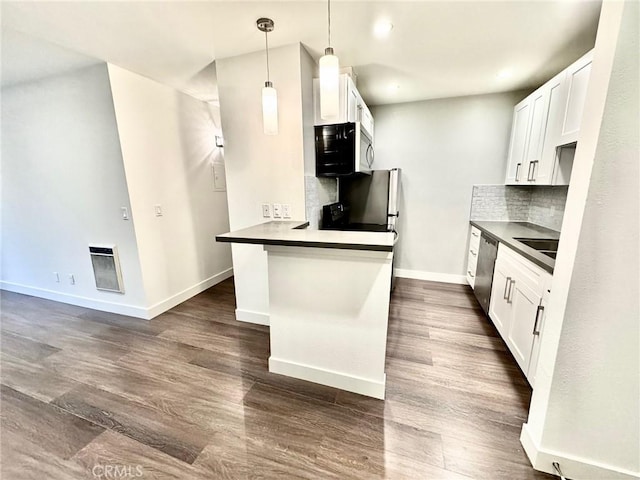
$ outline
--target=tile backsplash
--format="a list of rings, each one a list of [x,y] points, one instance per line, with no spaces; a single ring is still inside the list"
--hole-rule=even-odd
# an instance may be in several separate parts
[[[337,201],[337,180],[334,178],[329,178],[310,176],[305,176],[305,202],[306,218],[309,223],[309,228],[317,230],[320,226],[322,206]]]
[[[531,202],[528,217],[528,221],[558,231],[561,229],[567,196],[569,186],[558,186],[554,187],[548,186],[532,187]]]
[[[567,186],[516,186],[494,185],[475,185],[473,188],[470,219],[481,221],[518,221],[534,223],[557,231],[561,229],[568,188]]]

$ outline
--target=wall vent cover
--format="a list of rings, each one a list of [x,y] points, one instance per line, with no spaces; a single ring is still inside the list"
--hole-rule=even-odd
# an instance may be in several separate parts
[[[104,246],[98,245],[90,245],[89,248],[91,260],[94,272],[95,281],[97,289],[111,292],[124,293],[124,291],[117,248],[115,245]]]

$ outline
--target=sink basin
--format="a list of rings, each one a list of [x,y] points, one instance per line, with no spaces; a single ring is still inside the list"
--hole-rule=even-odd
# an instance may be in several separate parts
[[[554,259],[556,258],[556,254],[558,247],[558,239],[545,239],[519,238],[513,238],[527,246],[532,248]]]

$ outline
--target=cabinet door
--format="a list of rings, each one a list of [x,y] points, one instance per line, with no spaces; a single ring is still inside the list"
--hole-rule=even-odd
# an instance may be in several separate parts
[[[533,333],[533,329],[541,299],[541,293],[537,292],[528,285],[521,275],[516,274],[511,290],[510,300],[512,307],[512,315],[507,337],[506,341],[513,355],[523,372],[528,371],[534,337]]]
[[[489,311],[489,316],[493,322],[501,336],[505,339],[508,333],[512,314],[512,306],[508,299],[513,278],[510,271],[509,262],[503,261],[498,256],[494,269],[491,295]]]
[[[546,126],[543,139],[540,158],[538,163],[534,164],[533,171],[533,175],[534,183],[540,185],[548,185],[552,184],[554,170],[558,161],[558,154],[557,150],[558,140],[560,133],[563,111],[566,100],[567,93],[565,80],[567,72],[563,71],[544,85],[547,87],[547,108],[545,113],[545,117]]]
[[[521,184],[526,177],[526,172],[523,174],[523,170],[528,139],[529,127],[531,108],[530,97],[528,97],[520,103],[514,108],[514,112],[509,153],[506,180],[505,184]]]
[[[529,128],[529,140],[527,144],[525,159],[523,166],[526,176],[523,181],[527,183],[535,183],[535,168],[539,162],[541,157],[545,131],[546,131],[546,126],[548,103],[548,89],[546,84],[529,96],[530,100],[531,116]]]
[[[557,146],[569,144],[577,141],[582,119],[583,110],[591,71],[591,67],[593,55],[593,51],[591,51],[569,67],[566,71],[567,97],[563,116],[563,120]]]
[[[549,288],[546,288],[537,313],[538,316],[534,325],[533,334],[534,336],[530,363],[526,375],[531,386],[535,388],[536,373],[540,350],[540,346],[542,339],[544,329],[544,325],[546,317],[546,309],[550,292]]]
[[[347,122],[360,122],[359,113],[359,107],[358,96],[357,91],[353,88],[348,88],[347,93]]]

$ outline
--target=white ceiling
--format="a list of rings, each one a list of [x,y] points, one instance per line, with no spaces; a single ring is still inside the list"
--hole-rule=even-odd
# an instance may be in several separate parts
[[[529,1],[334,1],[332,5],[332,42],[342,66],[352,66],[358,75],[358,87],[366,101],[371,105],[505,91],[538,86],[593,46],[601,2],[585,0]],[[256,18],[266,16],[275,20],[275,30],[268,35],[271,47],[301,42],[317,60],[327,45],[326,1],[270,1],[248,2],[236,0],[201,2],[179,1],[150,2],[146,1],[2,2],[3,45],[2,49],[3,85],[51,74],[54,67],[64,69],[81,61],[68,52],[66,65],[62,55],[53,63],[46,49],[35,53],[35,42],[24,41],[27,37],[5,31],[14,30],[99,60],[107,61],[188,92],[205,100],[216,99],[214,60],[264,49],[264,35],[255,28]],[[394,27],[387,39],[378,39],[372,33],[373,24],[380,19],[390,20]],[[496,74],[505,68],[512,71],[512,77],[499,79]]]

